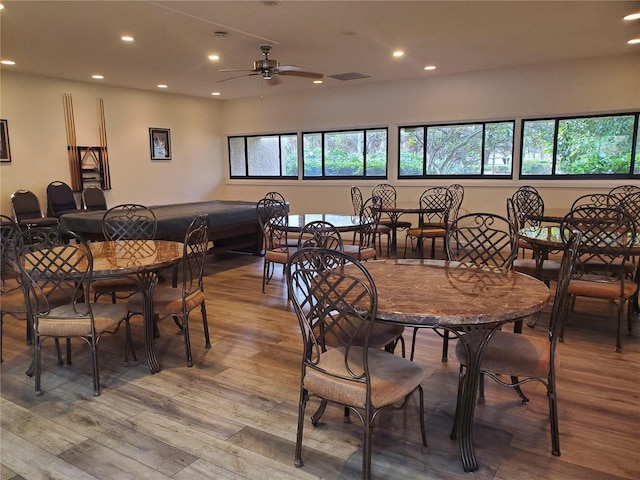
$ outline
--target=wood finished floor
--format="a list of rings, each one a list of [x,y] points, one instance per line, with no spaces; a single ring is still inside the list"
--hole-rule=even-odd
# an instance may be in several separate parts
[[[304,467],[298,470],[293,464],[299,389],[300,340],[296,318],[287,302],[280,268],[263,296],[260,292],[263,259],[245,255],[231,255],[207,262],[206,291],[212,347],[205,350],[200,315],[193,314],[191,321],[194,368],[186,368],[182,338],[171,320],[161,322],[157,348],[163,371],[151,376],[144,361],[124,363],[124,331],[103,338],[100,347],[101,396],[93,398],[88,350],[82,342],[74,343],[74,365],[57,367],[51,343],[44,349],[43,396],[35,397],[33,379],[24,375],[32,354],[24,341],[24,322],[5,316],[1,386],[1,479],[290,479],[356,479],[361,477],[361,430],[356,419],[349,425],[342,423],[342,409],[330,406],[316,428],[307,420],[317,404],[315,399],[308,404],[303,446]],[[448,439],[454,410],[458,365],[452,355],[447,363],[440,362],[441,338],[427,330],[419,332],[416,360],[427,372],[424,386],[428,447],[421,447],[415,400],[405,410],[384,412],[376,419],[373,449],[373,477],[379,479],[640,479],[640,327],[634,318],[634,337],[624,337],[623,353],[614,353],[614,309],[609,303],[579,299],[566,331],[566,341],[558,346],[562,361],[558,379],[559,413],[562,457],[551,456],[547,401],[543,385],[527,384],[522,388],[532,401],[523,406],[514,392],[487,380],[486,403],[477,407],[474,436],[480,469],[472,474],[462,471],[457,443]],[[543,313],[535,329],[524,327],[524,334],[542,336],[548,320],[548,307]],[[141,323],[134,321],[133,328],[139,359],[143,356]]]

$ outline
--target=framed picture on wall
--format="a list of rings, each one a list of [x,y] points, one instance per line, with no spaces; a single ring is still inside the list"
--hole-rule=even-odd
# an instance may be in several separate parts
[[[11,162],[10,146],[9,141],[8,128],[8,124],[6,119],[0,119],[0,162]]]
[[[152,160],[171,160],[170,129],[153,128],[149,128],[150,152]]]

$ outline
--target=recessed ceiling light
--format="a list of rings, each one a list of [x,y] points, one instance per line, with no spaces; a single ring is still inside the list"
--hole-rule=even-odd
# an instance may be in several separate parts
[[[635,13],[627,15],[624,18],[623,16],[623,20],[629,21],[633,20],[637,20],[640,19],[640,12],[636,13]]]
[[[157,87],[163,89],[165,89],[169,87],[165,84],[158,84]]]
[[[394,51],[393,53],[393,57],[400,57],[404,56],[404,52],[399,50],[398,51]]]
[[[1,60],[0,63],[4,65],[15,65],[15,61],[9,60]]]
[[[208,56],[208,59],[214,61],[218,61],[220,59],[219,55],[218,55],[213,54]]]
[[[104,79],[104,76],[103,75],[95,74],[97,75],[92,75],[92,77],[90,78],[97,79]]]
[[[631,44],[640,44],[640,38],[635,38],[630,40],[626,43]]]
[[[323,80],[314,80],[313,83],[316,84],[323,84]]]
[[[424,70],[431,71],[431,70],[435,70],[437,67],[434,65],[428,65],[424,67]]]
[[[122,41],[129,42],[133,42],[134,40],[135,39],[131,36],[122,36],[121,39]]]
[[[2,4],[0,4],[0,10],[4,9],[4,5]]]
[[[219,92],[212,92],[211,95],[214,96],[219,96],[222,94]]]

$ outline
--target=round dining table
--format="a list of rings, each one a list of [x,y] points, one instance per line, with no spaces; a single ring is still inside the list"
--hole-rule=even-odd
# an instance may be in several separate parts
[[[183,244],[179,242],[160,240],[121,240],[113,241],[90,242],[89,246],[93,256],[93,269],[92,280],[127,276],[131,276],[136,279],[144,300],[144,312],[143,319],[145,352],[149,368],[152,373],[156,373],[161,369],[156,354],[154,339],[153,310],[153,292],[157,279],[157,273],[181,262],[183,255]]]
[[[458,439],[464,471],[473,471],[478,469],[473,443],[473,420],[484,349],[495,331],[507,322],[514,322],[539,311],[547,304],[550,294],[549,288],[542,282],[534,278],[511,270],[487,269],[459,263],[437,260],[395,260],[373,261],[363,264],[374,280],[378,296],[377,321],[411,327],[440,328],[449,330],[463,343],[467,352],[468,363],[462,386],[459,408],[458,428],[452,437]]]

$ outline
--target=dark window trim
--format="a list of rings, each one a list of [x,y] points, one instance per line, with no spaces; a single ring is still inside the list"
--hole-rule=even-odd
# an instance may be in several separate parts
[[[301,132],[301,142],[302,146],[301,153],[301,167],[303,180],[369,180],[373,179],[378,180],[388,180],[389,144],[389,129],[387,125],[383,127],[375,127],[329,130],[321,130],[305,131]],[[326,175],[325,164],[325,135],[337,133],[352,133],[355,132],[362,132],[363,136],[363,175],[355,176],[342,176]],[[367,132],[372,131],[378,131],[383,129],[386,134],[386,154],[385,171],[384,176],[366,175],[367,169]],[[304,138],[305,135],[316,135],[321,134],[321,150],[322,154],[321,165],[322,176],[315,176],[305,175]]]
[[[397,180],[424,179],[464,179],[475,180],[480,179],[485,180],[489,179],[502,180],[514,180],[514,173],[515,135],[516,119],[500,119],[498,120],[463,122],[447,122],[428,124],[414,124],[398,125],[397,142]],[[470,125],[482,125],[482,130],[481,162],[480,174],[476,175],[428,175],[426,172],[426,154],[428,129],[432,127],[444,127],[467,126]],[[486,125],[496,123],[511,123],[513,127],[512,143],[513,147],[512,152],[512,166],[510,174],[498,175],[494,174],[490,175],[484,173],[484,154],[486,131]],[[412,128],[421,128],[423,137],[422,168],[422,175],[401,175],[401,148],[402,144],[400,140],[401,129],[409,129]]]
[[[601,114],[586,114],[580,115],[540,117],[522,118],[520,122],[520,157],[518,177],[519,180],[548,180],[552,181],[573,180],[632,180],[640,178],[640,174],[633,174],[637,158],[636,148],[638,141],[638,125],[640,122],[640,112],[636,111],[628,111],[626,112],[613,112]],[[564,120],[613,117],[619,117],[622,116],[635,116],[633,133],[630,166],[630,171],[626,174],[555,174],[557,159],[558,135],[559,123]],[[554,121],[554,130],[552,168],[552,172],[549,174],[523,175],[524,126],[526,122],[534,122],[536,121]]]
[[[229,170],[229,178],[234,180],[239,179],[262,179],[269,180],[273,179],[296,180],[298,179],[298,175],[283,175],[282,148],[282,137],[289,136],[295,136],[298,142],[298,132],[292,132],[290,133],[259,134],[243,135],[231,135],[227,136],[227,146]],[[272,175],[249,175],[248,152],[248,139],[258,137],[278,137],[278,142],[279,158],[278,167],[281,174],[276,176]],[[244,153],[245,175],[232,175],[231,156],[231,140],[239,138],[243,139],[244,147]],[[298,152],[298,171],[300,168],[300,155]]]

